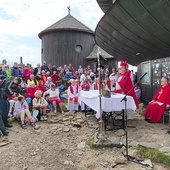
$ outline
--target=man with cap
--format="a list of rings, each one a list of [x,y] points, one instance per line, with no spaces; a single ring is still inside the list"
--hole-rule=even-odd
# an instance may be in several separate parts
[[[134,100],[137,108],[138,108],[138,102],[134,91],[132,82],[131,77],[131,71],[127,69],[127,62],[125,61],[120,61],[120,67],[119,71],[120,75],[116,83],[116,93],[121,93],[126,94],[133,97]]]
[[[2,133],[0,134],[6,135],[5,127],[9,127],[8,128],[12,127],[12,125],[8,124],[7,118],[8,118],[9,107],[10,105],[8,100],[6,99],[10,96],[15,92],[16,93],[20,93],[21,88],[20,88],[19,84],[21,83],[21,79],[19,78],[13,78],[15,79],[10,78],[8,79],[6,79],[0,83],[0,107],[1,105],[0,110],[0,130]]]

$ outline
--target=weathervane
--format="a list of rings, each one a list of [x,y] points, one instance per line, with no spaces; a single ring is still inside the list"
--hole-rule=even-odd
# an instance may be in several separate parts
[[[67,7],[68,11],[68,15],[70,15],[70,10],[71,12],[70,6]]]

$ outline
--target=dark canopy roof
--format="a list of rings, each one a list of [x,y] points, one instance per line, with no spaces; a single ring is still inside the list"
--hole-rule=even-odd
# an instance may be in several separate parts
[[[100,7],[103,11],[105,13],[109,8],[116,0],[97,0],[98,3]]]
[[[112,55],[118,60],[122,59],[127,60],[129,64],[137,65],[141,62],[149,60],[161,58],[170,56],[170,24],[169,20],[170,16],[170,0],[117,0],[110,5],[109,0],[102,6],[102,0],[98,0],[99,6],[107,12],[105,14],[98,24],[95,31],[95,39],[97,44],[107,52]],[[105,8],[108,6],[108,10]]]
[[[90,33],[94,33],[93,31],[82,23],[72,16],[73,15],[68,14],[67,16],[58,21],[47,28],[38,34],[39,38],[40,38],[46,33],[55,31],[60,30],[71,30],[82,31]]]

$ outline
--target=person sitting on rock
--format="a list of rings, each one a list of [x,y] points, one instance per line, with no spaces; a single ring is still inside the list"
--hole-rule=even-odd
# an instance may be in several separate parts
[[[30,77],[27,81],[27,83],[29,86],[31,82],[33,82],[37,88],[38,84],[38,82],[35,78],[34,74],[30,74]]]
[[[47,120],[46,113],[47,108],[48,104],[48,103],[42,96],[42,91],[38,90],[35,92],[35,97],[32,102],[33,108],[33,109],[38,110],[39,110],[40,116],[40,120],[42,121],[43,120]]]
[[[25,100],[24,96],[19,96],[18,99],[19,100],[15,103],[14,110],[13,114],[16,119],[21,121],[21,128],[25,129],[27,128],[26,126],[26,122],[25,122],[27,119],[27,117],[31,126],[35,126],[35,121],[33,117],[32,117],[30,112],[29,109],[28,104]]]
[[[59,91],[53,83],[50,88],[49,90],[48,88],[48,90],[44,92],[43,97],[45,98],[46,95],[49,95],[48,99],[49,97],[49,102],[52,103],[52,104],[54,108],[54,113],[58,112],[57,111],[57,104],[58,104],[61,110],[61,113],[64,113],[62,105],[62,102],[60,98],[59,97]]]
[[[34,95],[37,89],[37,87],[36,87],[34,82],[30,82],[29,84],[30,85],[26,87],[26,91],[25,96],[26,100],[29,105],[29,109],[32,110],[32,100],[35,96]]]

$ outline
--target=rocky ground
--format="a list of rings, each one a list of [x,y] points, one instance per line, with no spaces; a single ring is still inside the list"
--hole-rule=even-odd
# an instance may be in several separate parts
[[[124,130],[106,131],[107,137],[103,144],[106,147],[95,148],[90,148],[92,140],[96,139],[94,134],[98,131],[99,124],[94,115],[89,115],[85,117],[83,112],[79,112],[75,114],[66,114],[62,115],[59,113],[56,114],[52,113],[48,113],[48,121],[37,122],[35,128],[30,126],[26,129],[21,129],[17,121],[12,122],[13,128],[9,130],[9,137],[0,137],[0,170],[109,170],[113,169],[117,170],[145,170],[149,169],[158,170],[168,170],[168,168],[150,161],[151,160],[144,160],[144,163],[151,165],[148,167],[129,161],[123,156],[122,152],[126,154],[126,150],[124,146],[122,147],[126,140]],[[139,144],[148,147],[156,148],[170,156],[170,136],[167,132],[170,128],[167,124],[160,123],[156,124],[151,124],[143,120],[143,116],[136,114],[135,119],[128,121],[128,145],[130,148],[128,149],[129,155],[142,158],[132,149]],[[105,145],[105,142],[111,142],[111,145]],[[118,165],[113,168],[114,165]]]

